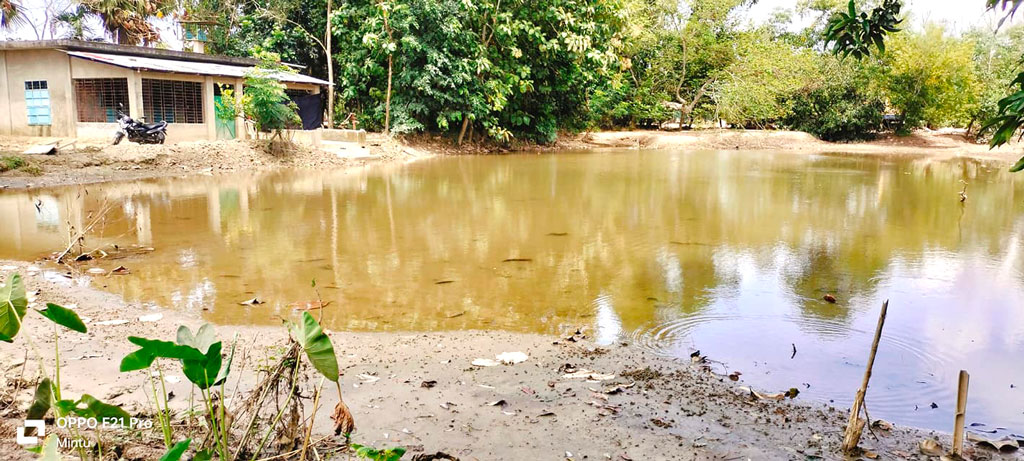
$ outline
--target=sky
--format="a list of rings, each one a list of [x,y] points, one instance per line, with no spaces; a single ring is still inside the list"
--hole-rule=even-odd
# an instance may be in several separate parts
[[[975,26],[994,26],[1001,16],[996,12],[986,12],[984,0],[904,0],[905,10],[911,12],[909,27],[919,28],[925,21],[941,22],[947,24],[947,30],[956,33],[963,32]],[[747,11],[747,17],[756,23],[766,21],[778,9],[787,9],[794,10],[799,0],[760,0]],[[47,5],[61,6],[70,4],[72,0],[21,0],[21,4],[36,24],[44,23],[43,14]],[[30,40],[41,38],[60,38],[62,31],[55,31],[57,37],[50,31],[35,30],[28,26],[23,26],[13,31],[0,32],[0,39]],[[168,20],[163,20],[157,25],[168,47],[181,49],[180,32]],[[793,15],[792,30],[798,30],[810,23],[814,18]],[[102,30],[97,21],[92,24],[94,31],[93,36],[100,34]],[[1014,22],[1022,21],[1023,13]]]
[[[1002,16],[997,12],[988,12],[985,7],[985,0],[904,0],[904,11],[911,12],[910,21],[910,27],[919,27],[926,21],[945,23],[950,31],[957,32],[963,32],[975,26],[995,26]],[[776,9],[795,9],[798,0],[759,0],[750,10],[749,15],[755,22],[769,18]],[[803,18],[803,24],[800,17],[794,15],[793,20],[797,25],[802,26],[812,18]],[[1014,24],[1022,19],[1018,16],[1013,20]]]

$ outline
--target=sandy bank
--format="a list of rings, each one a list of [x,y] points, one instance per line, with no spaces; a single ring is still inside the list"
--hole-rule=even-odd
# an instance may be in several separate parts
[[[803,153],[840,153],[886,155],[916,155],[942,157],[955,157],[960,156],[1015,161],[1020,157],[1021,151],[1017,143],[990,150],[987,144],[978,144],[965,137],[961,130],[946,129],[937,131],[920,130],[906,136],[884,135],[875,140],[863,142],[837,143],[822,141],[807,133],[781,130],[725,130],[711,129],[687,131],[607,131],[586,133],[560,141],[565,147],[582,148],[617,147],[638,148],[742,149],[749,150],[770,150]]]
[[[816,459],[841,459],[839,452],[846,411],[796,398],[792,400],[758,399],[723,375],[719,365],[684,362],[652,355],[625,343],[597,346],[581,335],[570,341],[562,337],[478,331],[424,333],[355,333],[329,332],[338,352],[343,393],[358,425],[352,441],[377,447],[404,446],[413,454],[442,451],[463,459]],[[142,372],[117,373],[120,358],[134,349],[125,339],[129,334],[171,340],[179,323],[195,328],[202,323],[201,312],[182,312],[138,305],[85,285],[102,286],[104,276],[67,278],[60,270],[32,270],[28,263],[0,262],[2,278],[15,270],[27,275],[26,284],[38,306],[50,301],[73,307],[88,320],[89,334],[61,333],[63,392],[73,395],[89,392],[142,416],[151,412],[144,393]],[[52,362],[52,331],[44,318],[30,313],[16,344],[0,343],[0,366],[4,370],[0,415],[0,453],[22,454],[9,437],[22,418],[32,392],[20,385],[39,376],[39,355]],[[228,403],[232,412],[250,390],[258,370],[282,350],[284,328],[218,327],[218,336],[226,340],[237,334],[241,348],[228,387],[237,389]],[[890,430],[876,429],[877,439],[866,433],[861,444],[884,459],[914,458],[921,440],[936,437],[948,448],[949,436],[900,426]],[[125,459],[153,458],[160,438],[156,429],[125,445]],[[182,411],[188,404],[189,387],[179,370],[168,371],[168,387],[173,406]],[[472,367],[471,361],[513,351],[525,352],[530,358],[514,366]],[[566,377],[569,373],[583,369],[616,377],[600,381]],[[313,433],[331,437],[327,413],[322,410]],[[333,408],[337,397],[327,392],[323,407]],[[162,316],[156,321],[139,320],[155,314]],[[980,458],[991,452],[971,450]],[[771,394],[784,389],[760,390]]]
[[[452,146],[450,140],[435,136],[422,136],[406,140],[392,140],[373,134],[365,148],[357,148],[353,154],[368,154],[372,159],[355,159],[308,147],[299,147],[284,154],[272,155],[258,141],[200,141],[166,145],[79,145],[76,151],[53,156],[23,156],[38,172],[19,170],[0,173],[0,189],[41,187],[62,185],[265,169],[286,167],[319,169],[356,167],[371,163],[408,160],[433,155],[451,155],[469,153],[504,153],[512,150],[478,145]],[[918,131],[908,136],[885,135],[874,141],[851,143],[832,143],[819,140],[806,133],[789,131],[725,130],[710,129],[678,132],[658,131],[606,131],[567,136],[542,150],[610,148],[769,150],[793,153],[844,153],[870,155],[909,155],[941,158],[966,157],[1005,161],[1009,166],[1021,156],[1017,143],[990,151],[987,145],[971,142],[957,130]],[[0,155],[16,155],[39,138],[0,137]],[[520,150],[536,150],[536,145],[522,145]]]

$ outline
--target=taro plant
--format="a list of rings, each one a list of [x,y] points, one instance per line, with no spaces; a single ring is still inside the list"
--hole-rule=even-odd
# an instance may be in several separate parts
[[[32,403],[26,414],[26,419],[43,419],[52,408],[58,418],[74,415],[79,417],[100,420],[107,426],[113,425],[126,426],[130,424],[130,415],[118,406],[105,403],[88,394],[84,394],[78,399],[64,399],[61,392],[59,326],[82,334],[87,332],[87,326],[73,310],[49,302],[43,310],[29,309],[27,294],[20,274],[12,274],[5,285],[0,288],[0,340],[12,343],[20,331],[26,314],[32,310],[51,321],[54,326],[54,372],[52,380],[48,377],[42,379],[37,386]],[[79,456],[85,458],[84,448],[79,447]],[[73,428],[72,432],[75,437],[79,438],[78,430]],[[44,441],[44,446],[34,451],[41,451],[46,445]],[[102,457],[102,444],[98,448]]]
[[[221,341],[215,341],[213,326],[204,323],[195,334],[185,325],[178,328],[176,342],[156,340],[132,336],[127,339],[141,348],[123,357],[120,366],[120,372],[151,369],[158,358],[177,360],[181,364],[182,372],[191,383],[199,389],[209,418],[210,436],[223,461],[231,459],[228,447],[228,435],[230,431],[230,423],[226,415],[224,396],[224,385],[229,374],[235,347],[233,343],[227,363],[223,362]],[[157,393],[156,385],[150,372],[151,385],[158,412],[158,419],[164,434],[165,445],[172,449],[170,442],[173,435],[170,423],[172,417],[167,401],[162,368],[156,366],[162,392]],[[215,386],[220,386],[220,401],[215,408],[214,391]]]
[[[356,455],[362,458],[377,461],[397,461],[403,456],[406,451],[403,447],[397,447],[385,449],[379,449],[352,443],[351,447],[354,451]]]

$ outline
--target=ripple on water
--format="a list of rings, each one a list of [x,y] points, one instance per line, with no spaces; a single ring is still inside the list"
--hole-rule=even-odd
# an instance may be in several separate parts
[[[771,391],[800,387],[802,397],[847,406],[851,404],[854,391],[860,384],[874,332],[844,323],[838,320],[796,315],[749,314],[703,312],[683,316],[634,330],[628,335],[635,346],[661,356],[689,360],[689,354],[696,349],[718,362],[725,362],[731,371],[742,371],[744,383]],[[872,416],[923,427],[944,428],[952,417],[950,404],[932,410],[930,402],[955,402],[955,386],[935,377],[934,371],[955,369],[955,359],[942,349],[929,348],[923,340],[894,324],[883,332],[873,372],[868,401]],[[793,343],[800,343],[798,355],[790,357]],[[715,372],[724,371],[716,366]]]

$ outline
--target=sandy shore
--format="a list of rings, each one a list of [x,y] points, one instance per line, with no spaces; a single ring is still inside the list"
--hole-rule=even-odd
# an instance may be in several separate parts
[[[555,337],[487,331],[467,331],[419,334],[328,332],[338,352],[344,396],[358,424],[352,441],[376,447],[403,446],[413,454],[442,451],[464,460],[515,459],[816,459],[842,459],[839,450],[847,411],[800,399],[756,398],[741,380],[734,382],[712,362],[692,363],[655,356],[624,343],[597,347],[584,335]],[[100,285],[104,276],[66,276],[59,267],[3,261],[0,277],[16,271],[26,275],[26,284],[37,307],[52,302],[74,307],[90,328],[88,334],[61,332],[61,369],[65,395],[93,394],[141,416],[153,413],[144,392],[144,372],[118,373],[118,363],[133,347],[125,338],[132,335],[171,340],[180,323],[195,329],[202,324],[201,314],[143,307],[86,285]],[[40,360],[53,364],[52,330],[44,317],[29,313],[16,344],[0,343],[0,366],[4,371],[0,415],[0,453],[21,453],[10,437],[29,403],[31,391],[18,385],[38,379]],[[228,386],[235,389],[228,408],[234,410],[254,384],[258,370],[281,351],[286,339],[284,328],[254,327],[219,327],[218,337],[227,341],[236,335],[241,348]],[[919,441],[932,437],[949,448],[949,436],[911,428],[898,427],[864,435],[862,446],[886,460],[917,457]],[[156,430],[125,445],[125,459],[150,459],[158,456],[159,434]],[[190,388],[179,370],[168,370],[168,388],[174,409],[185,410]],[[492,358],[503,352],[523,352],[530,357],[520,364],[479,367],[470,364],[476,358]],[[321,410],[314,433],[332,438],[327,411]],[[580,369],[604,375],[600,381],[565,376]],[[334,392],[325,394],[324,407],[330,410],[337,400]],[[785,389],[754,389],[765,396]]]
[[[712,129],[687,131],[610,131],[586,133],[559,141],[562,146],[578,148],[613,147],[660,149],[664,148],[769,150],[799,153],[843,153],[873,155],[916,155],[940,157],[967,157],[1015,161],[1023,154],[1018,144],[1003,146],[997,149],[989,149],[988,144],[979,144],[965,137],[962,130],[947,129],[936,131],[920,130],[906,136],[886,134],[872,141],[845,143],[837,143],[822,141],[807,133],[781,130],[723,130]]]
[[[397,141],[373,134],[365,148],[356,147],[357,153],[373,156],[371,160],[348,158],[318,149],[302,147],[280,155],[270,155],[261,143],[254,141],[196,141],[163,146],[127,144],[117,146],[81,144],[74,151],[51,156],[23,156],[34,168],[0,173],[0,189],[27,188],[149,178],[276,168],[345,168],[374,162],[416,159],[426,156],[471,153],[500,153],[514,150],[470,145],[455,148],[448,139],[426,136]],[[558,142],[540,150],[612,148],[770,150],[801,154],[814,153],[845,153],[867,155],[909,155],[941,158],[964,157],[988,159],[1012,164],[1023,154],[1017,144],[990,150],[987,145],[971,142],[957,130],[919,131],[907,136],[885,135],[874,141],[853,143],[833,143],[821,141],[806,133],[788,131],[720,130],[676,131],[616,131],[594,132],[562,137]],[[17,155],[39,138],[0,137],[0,155]],[[536,145],[522,145],[519,150],[538,150]]]

